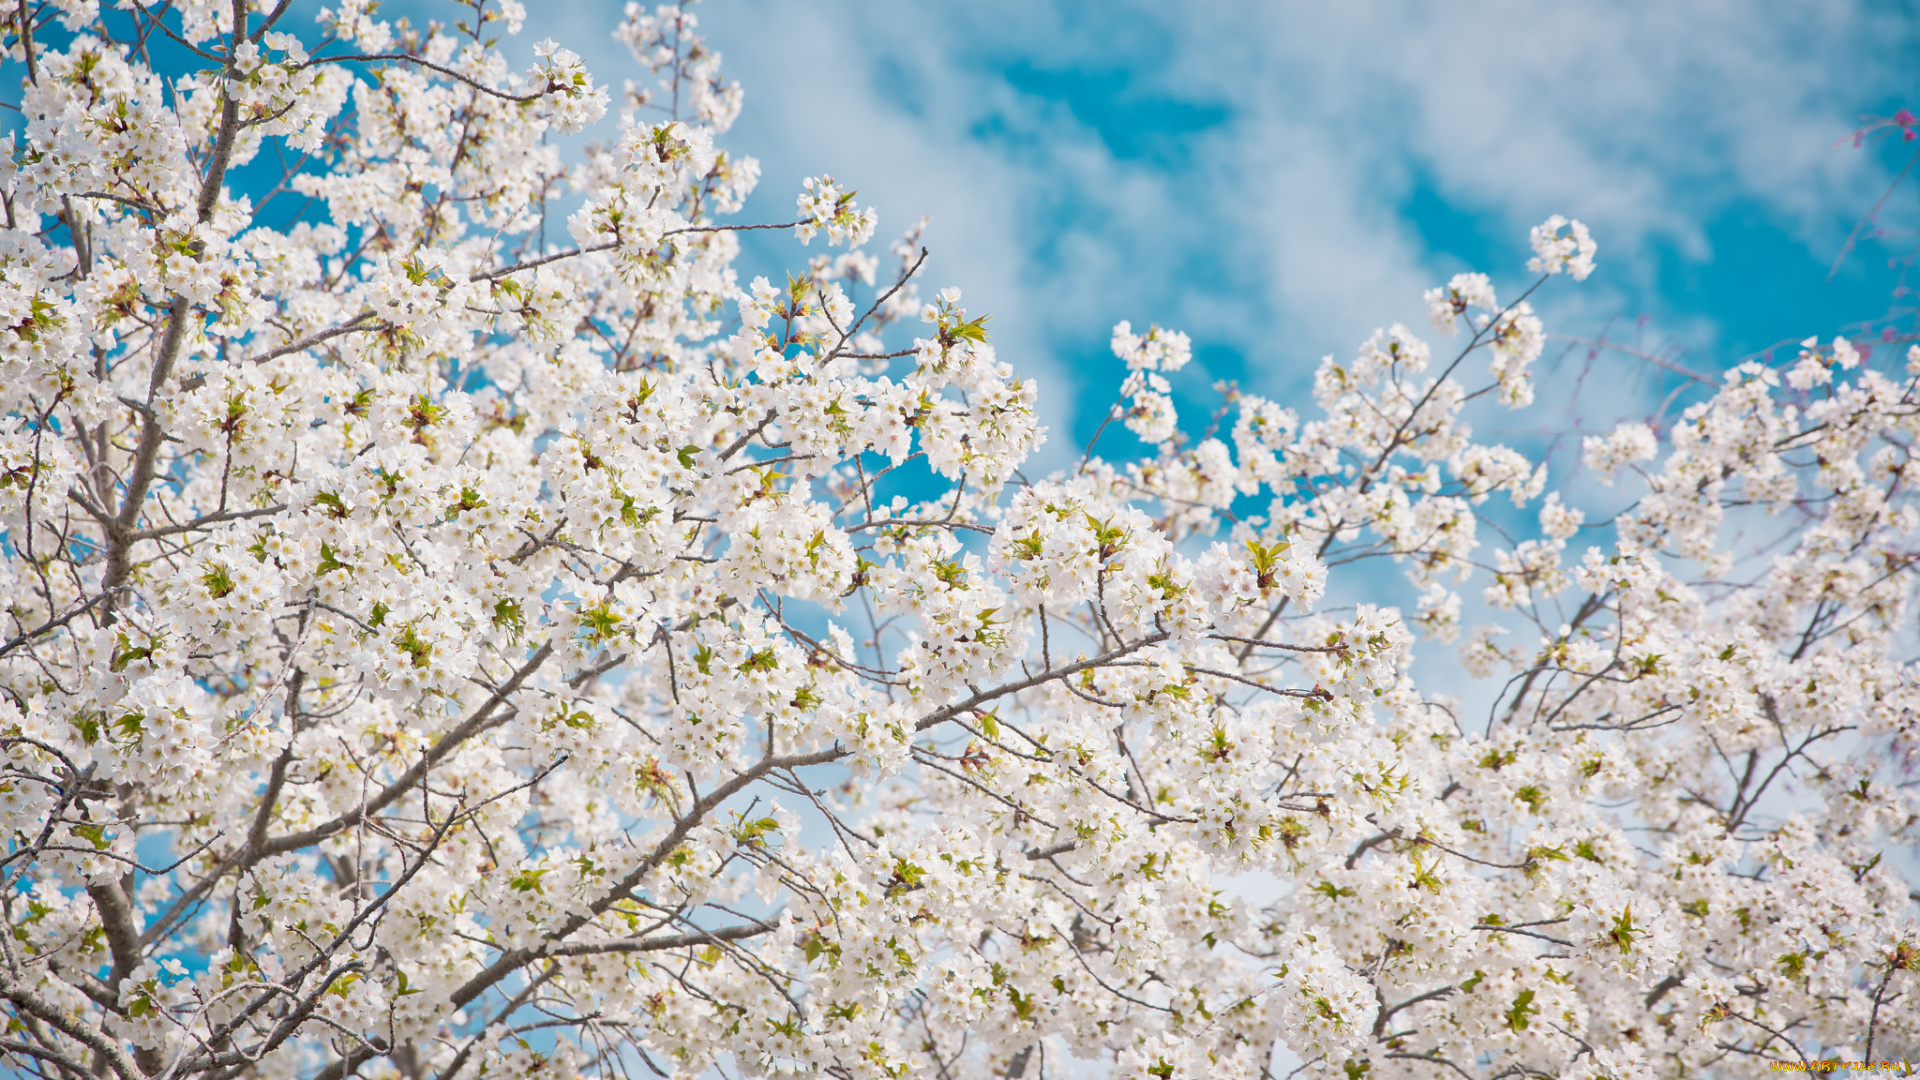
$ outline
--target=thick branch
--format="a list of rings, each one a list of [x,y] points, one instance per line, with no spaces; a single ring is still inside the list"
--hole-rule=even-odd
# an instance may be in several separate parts
[[[566,924],[552,932],[548,941],[540,945],[507,951],[454,992],[450,1000],[455,1008],[464,1007],[513,972],[542,958],[564,954],[562,941],[621,900],[631,898],[634,889],[676,850],[694,828],[724,801],[773,771],[826,763],[847,756],[851,751],[837,747],[803,754],[765,758],[699,799],[640,863],[590,906],[588,912],[573,915]]]
[[[545,957],[562,957],[663,951],[691,946],[748,939],[772,932],[776,927],[769,924],[745,924],[720,929],[656,937],[605,942],[574,942],[555,945],[544,950]]]
[[[1095,656],[1018,681],[976,693],[963,701],[940,708],[915,722],[915,731],[923,731],[970,711],[987,702],[1110,663],[1147,647],[1167,640],[1170,635],[1162,630]]]
[[[466,720],[438,741],[411,767],[392,783],[357,807],[329,821],[302,831],[268,840],[257,849],[256,858],[264,858],[300,849],[357,824],[364,816],[382,810],[413,789],[440,762],[475,734],[484,729],[496,711],[553,653],[553,645],[549,642],[543,644],[513,676],[499,688]]]
[[[12,1001],[23,1011],[95,1051],[121,1080],[142,1080],[143,1074],[139,1066],[125,1054],[118,1044],[90,1026],[70,1019],[65,1010],[55,1006],[29,989],[16,983],[4,973],[0,973],[0,997]]]
[[[102,588],[108,596],[108,619],[112,618],[113,597],[131,575],[133,534],[149,489],[157,473],[158,451],[165,440],[166,432],[153,405],[178,360],[191,307],[186,295],[174,294],[169,305],[166,327],[150,375],[140,437],[121,505],[107,539],[107,565]],[[218,201],[240,123],[238,99],[223,93],[221,121],[196,204],[197,222],[207,223]],[[246,33],[246,0],[234,0],[234,47]],[[230,48],[226,76],[232,78],[234,48]]]

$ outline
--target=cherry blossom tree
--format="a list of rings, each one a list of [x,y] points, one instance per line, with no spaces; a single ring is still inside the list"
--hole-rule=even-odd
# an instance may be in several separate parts
[[[1111,344],[1128,371],[1111,413],[1147,450],[1101,457],[1098,442],[1041,476],[1035,397],[951,287],[924,301],[918,232],[871,254],[877,218],[834,178],[808,180],[788,222],[735,221],[759,167],[717,144],[742,104],[685,7],[629,8],[616,34],[658,83],[612,98],[571,53],[547,42],[516,72],[498,42],[526,17],[515,0],[471,0],[447,26],[381,20],[368,0],[294,12],[292,0],[24,0],[3,16],[19,111],[0,233],[0,875],[0,1051],[11,1074],[62,1080],[729,1076],[1265,1076],[1646,1079],[1910,1056],[1920,1049],[1914,890],[1916,695],[1912,625],[1920,359],[1810,341],[1793,362],[1738,366],[1663,432],[1632,423],[1586,441],[1585,467],[1621,482],[1615,506],[1576,506],[1525,453],[1474,439],[1464,409],[1527,406],[1544,332],[1527,299],[1593,269],[1585,228],[1555,217],[1532,234],[1534,287],[1511,299],[1470,273],[1428,293],[1436,346],[1397,325],[1317,370],[1310,404],[1232,394],[1206,438],[1181,436],[1167,377],[1190,359],[1183,334],[1120,323]],[[781,229],[825,246],[783,283],[735,276],[739,231]],[[1409,672],[1414,644],[1458,654],[1487,692],[1456,701],[1422,691]],[[1420,598],[1410,612],[1361,602],[1392,563]],[[596,148],[562,155],[553,136],[618,125]],[[1537,530],[1501,531],[1492,498],[1537,514]]]

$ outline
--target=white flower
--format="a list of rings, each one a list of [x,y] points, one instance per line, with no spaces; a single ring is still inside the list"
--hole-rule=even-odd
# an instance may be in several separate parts
[[[1594,269],[1593,258],[1597,248],[1586,226],[1577,220],[1571,221],[1556,213],[1531,230],[1530,243],[1535,254],[1528,264],[1530,270],[1548,275],[1566,272],[1576,280],[1584,281]],[[1568,229],[1567,235],[1561,235],[1561,229]]]
[[[1908,775],[1920,706],[1908,634],[1919,524],[1910,379],[1849,340],[1811,341],[1791,365],[1742,364],[1654,430],[1634,422],[1584,440],[1585,461],[1620,493],[1548,476],[1537,439],[1502,447],[1471,428],[1475,400],[1525,407],[1547,328],[1472,272],[1427,295],[1436,326],[1472,335],[1443,369],[1405,326],[1376,330],[1287,408],[1221,383],[1217,423],[1182,440],[1172,396],[1193,344],[1178,331],[1114,327],[1119,419],[1137,436],[1038,461],[1041,397],[951,285],[921,293],[921,226],[871,255],[874,214],[827,176],[803,184],[797,229],[847,246],[741,285],[738,212],[759,171],[718,139],[741,105],[688,5],[631,6],[614,35],[659,82],[630,88],[609,145],[561,150],[605,105],[581,58],[547,41],[517,78],[500,43],[527,15],[519,2],[475,5],[470,26],[381,22],[358,0],[246,37],[212,76],[178,69],[162,39],[220,53],[233,4],[179,0],[136,23],[83,0],[57,0],[22,83],[0,257],[0,818],[9,846],[7,1025],[59,1068],[294,1077],[343,1052],[370,1076],[436,1071],[561,1080],[607,1072],[605,1048],[681,1074],[1262,1076],[1284,1046],[1311,1076],[1678,1078],[1806,1053],[1912,1042],[1913,867],[1896,858],[1920,810]],[[1583,227],[1555,218],[1534,233],[1536,271],[1586,276],[1594,249]],[[307,218],[245,197],[257,161],[287,161]],[[1415,648],[1464,636],[1456,665]]]

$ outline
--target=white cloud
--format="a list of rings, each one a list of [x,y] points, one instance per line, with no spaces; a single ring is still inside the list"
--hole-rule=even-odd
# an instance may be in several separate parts
[[[1524,228],[1554,211],[1584,218],[1600,239],[1604,278],[1555,310],[1568,330],[1652,297],[1657,247],[1700,261],[1712,255],[1707,223],[1735,208],[1750,208],[1818,253],[1830,252],[1887,177],[1871,157],[1836,147],[1862,111],[1902,89],[1911,28],[1865,5],[1705,0],[1621,4],[1201,2],[984,0],[966,5],[903,4],[889,0],[716,0],[695,9],[748,94],[745,115],[727,142],[766,164],[757,215],[784,213],[801,176],[829,171],[881,208],[883,235],[932,214],[930,282],[963,286],[971,309],[990,310],[1004,356],[1041,379],[1057,434],[1073,405],[1097,413],[1106,390],[1064,359],[1095,354],[1118,318],[1175,325],[1246,355],[1252,382],[1280,390],[1327,351],[1345,352],[1378,323],[1418,319],[1417,292],[1455,267],[1403,212],[1422,183],[1503,237],[1487,269],[1512,282],[1524,259]],[[536,10],[528,29],[578,47],[611,84],[633,66],[605,34],[620,5],[610,2]],[[1170,152],[1141,155],[1131,125],[1165,123],[1150,107],[1163,102],[1218,108],[1224,120],[1189,134],[1147,131],[1141,138]],[[1715,326],[1697,319],[1676,328],[1710,345]]]

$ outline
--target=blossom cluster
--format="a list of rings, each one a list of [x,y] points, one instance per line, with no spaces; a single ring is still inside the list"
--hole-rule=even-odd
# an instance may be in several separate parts
[[[1316,1076],[1626,1079],[1765,1073],[1770,1063],[1893,1058],[1920,1046],[1914,897],[1916,682],[1910,658],[1920,351],[1895,370],[1839,339],[1779,367],[1746,363],[1662,430],[1634,423],[1586,440],[1586,467],[1629,490],[1624,510],[1588,511],[1523,451],[1475,438],[1470,403],[1529,404],[1542,320],[1471,273],[1426,295],[1446,353],[1397,324],[1316,370],[1310,410],[1236,391],[1205,438],[1182,437],[1168,377],[1192,357],[1183,333],[1118,324],[1119,419],[1147,448],[1040,472],[1036,396],[953,287],[922,296],[919,226],[876,255],[877,215],[829,176],[804,182],[793,221],[736,223],[760,167],[721,145],[742,104],[687,5],[630,6],[615,35],[658,84],[610,95],[572,52],[548,42],[516,73],[497,42],[527,17],[514,0],[466,0],[457,21],[420,27],[344,0],[297,28],[289,4],[196,0],[121,13],[67,0],[2,15],[23,118],[0,234],[0,1003],[8,1068],[45,1077],[318,1079],[681,1075],[1267,1077],[1285,1052]],[[826,241],[784,282],[738,275],[739,230],[753,226]],[[1423,692],[1411,674],[1414,642],[1450,649],[1493,690],[1472,706]],[[1597,250],[1584,226],[1555,217],[1533,232],[1534,273],[1585,279]],[[1404,569],[1414,610],[1351,601],[1383,558]],[[200,58],[197,76],[155,70],[144,42],[163,38]],[[1525,511],[1539,526],[1511,540],[1495,525]],[[600,137],[569,158],[554,135]]]

